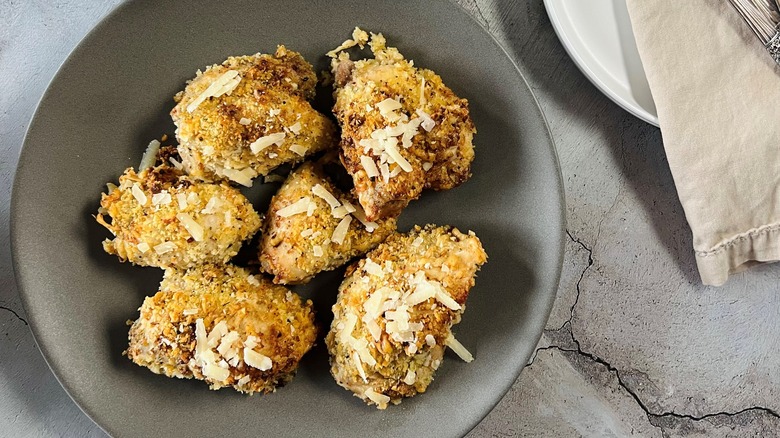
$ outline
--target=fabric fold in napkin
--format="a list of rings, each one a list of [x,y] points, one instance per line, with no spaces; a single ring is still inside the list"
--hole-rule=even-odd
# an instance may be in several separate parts
[[[664,145],[677,190],[692,232],[696,260],[703,284],[722,285],[730,275],[757,263],[780,261],[780,70],[735,10],[724,0],[626,0],[639,51],[657,109]]]

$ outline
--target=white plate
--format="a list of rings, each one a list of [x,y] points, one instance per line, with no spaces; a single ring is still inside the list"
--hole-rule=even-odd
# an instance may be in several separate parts
[[[636,46],[626,6],[625,0],[544,0],[545,7],[555,30],[565,49],[586,77],[608,97],[635,116],[658,127],[657,113]]]

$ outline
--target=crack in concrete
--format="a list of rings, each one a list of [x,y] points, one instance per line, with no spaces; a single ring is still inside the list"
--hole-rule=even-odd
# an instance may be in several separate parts
[[[650,420],[668,417],[672,417],[694,421],[699,421],[718,416],[726,416],[731,417],[754,411],[762,412],[780,419],[780,415],[772,409],[760,406],[749,407],[735,412],[728,412],[724,411],[697,416],[686,414],[682,414],[672,411],[657,413],[651,412],[635,391],[631,389],[624,383],[619,370],[615,367],[605,360],[591,353],[582,350],[581,346],[578,340],[572,334],[571,338],[577,347],[576,349],[563,347],[556,345],[541,347],[536,350],[532,359],[525,367],[531,366],[538,355],[539,351],[552,350],[577,354],[603,366],[610,372],[614,374],[618,383],[636,402],[645,413]]]
[[[579,244],[588,254],[588,264],[581,272],[580,276],[576,284],[576,292],[575,299],[570,309],[570,318],[562,324],[556,331],[562,330],[567,324],[571,325],[574,315],[575,308],[579,300],[580,294],[580,285],[587,271],[591,268],[594,263],[593,256],[593,250],[587,246],[579,238],[575,238],[571,232],[567,228],[565,232],[572,242]]]
[[[21,321],[26,325],[29,326],[28,322],[15,311],[12,309],[4,306],[0,306],[0,310],[5,310],[12,313],[15,317]]]
[[[635,391],[625,384],[618,369],[602,358],[592,353],[583,351],[579,340],[575,338],[572,328],[572,324],[575,308],[579,300],[581,291],[580,284],[586,273],[594,263],[592,248],[588,247],[583,241],[575,237],[567,228],[566,233],[572,242],[579,244],[588,254],[588,264],[582,271],[576,285],[576,296],[570,310],[570,317],[560,328],[553,330],[548,330],[544,332],[559,332],[567,328],[566,333],[577,348],[569,348],[557,345],[551,345],[536,348],[531,358],[524,368],[530,367],[535,361],[540,351],[555,350],[577,354],[603,366],[616,377],[619,386],[625,390],[645,413],[651,425],[663,430],[662,426],[655,424],[655,420],[670,417],[690,420],[695,422],[718,416],[732,417],[754,411],[761,412],[780,419],[780,414],[771,408],[759,406],[753,406],[734,412],[723,411],[696,416],[688,414],[682,414],[672,411],[657,413],[652,412]]]

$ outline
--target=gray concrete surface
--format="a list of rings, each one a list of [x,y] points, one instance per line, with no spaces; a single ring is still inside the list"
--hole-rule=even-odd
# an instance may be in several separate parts
[[[702,287],[697,278],[689,233],[663,153],[660,131],[630,116],[598,92],[575,67],[558,42],[540,0],[463,0],[459,1],[496,36],[514,56],[539,99],[557,144],[565,181],[569,240],[557,302],[535,356],[502,402],[469,436],[477,437],[553,436],[648,436],[713,437],[780,436],[780,357],[777,333],[780,326],[780,265],[767,266],[738,275],[722,288]],[[50,373],[31,336],[16,292],[10,261],[8,230],[10,187],[23,134],[40,95],[69,50],[117,1],[26,1],[0,0],[0,295],[0,436],[103,436],[102,432],[73,404]]]

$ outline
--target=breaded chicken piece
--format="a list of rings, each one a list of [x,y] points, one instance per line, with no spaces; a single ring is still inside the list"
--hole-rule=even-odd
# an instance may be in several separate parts
[[[130,328],[127,355],[134,363],[148,368],[155,373],[178,378],[194,378],[206,381],[212,390],[230,386],[243,393],[270,392],[291,380],[303,355],[314,345],[317,333],[311,301],[303,302],[298,295],[281,286],[275,285],[261,276],[252,276],[245,269],[229,265],[206,265],[186,271],[167,269],[158,293],[145,299],[138,318]]]
[[[353,196],[344,193],[331,182],[323,168],[330,156],[316,163],[307,161],[292,172],[272,199],[265,219],[259,253],[259,258],[263,271],[273,275],[275,284],[299,284],[308,282],[319,272],[331,270],[343,265],[353,258],[364,254],[386,239],[396,228],[396,220],[392,218],[367,223],[363,213]]]
[[[354,180],[355,190],[369,220],[398,215],[409,202],[419,197],[423,189],[446,190],[460,185],[470,177],[470,165],[474,158],[472,139],[476,131],[469,114],[468,101],[459,97],[443,83],[441,77],[430,70],[414,67],[413,62],[405,59],[396,48],[386,47],[383,34],[373,34],[369,43],[376,59],[365,59],[352,62],[346,52],[337,53],[343,48],[367,43],[368,34],[356,28],[353,38],[329,54],[332,58],[332,70],[335,80],[335,99],[334,112],[342,131],[340,146],[342,162]]]
[[[220,65],[211,66],[191,80],[183,91],[174,96],[177,104],[171,112],[180,144],[179,149],[185,168],[190,175],[200,178],[224,177],[249,187],[253,177],[265,174],[282,164],[300,162],[307,155],[336,146],[335,125],[326,117],[312,108],[308,100],[313,98],[317,79],[312,67],[298,53],[279,46],[274,55],[262,54],[229,58]]]
[[[101,207],[95,219],[116,237],[103,241],[104,251],[118,256],[120,260],[143,266],[186,268],[205,263],[225,263],[237,254],[244,241],[250,239],[260,228],[261,220],[249,201],[237,190],[225,182],[218,184],[196,182],[165,162],[137,173],[129,167],[119,179],[119,187],[109,184],[109,194],[102,194]],[[171,154],[170,149],[160,155],[167,157]]]
[[[477,271],[487,258],[479,240],[473,233],[463,234],[454,228],[429,225],[424,228],[416,227],[407,234],[394,234],[365,257],[348,268],[346,277],[340,287],[337,302],[333,307],[334,319],[326,339],[330,357],[331,371],[337,383],[368,403],[383,409],[391,402],[398,405],[402,398],[425,392],[442,360],[446,345],[467,361],[472,360],[470,354],[452,337],[451,326],[459,322]]]

